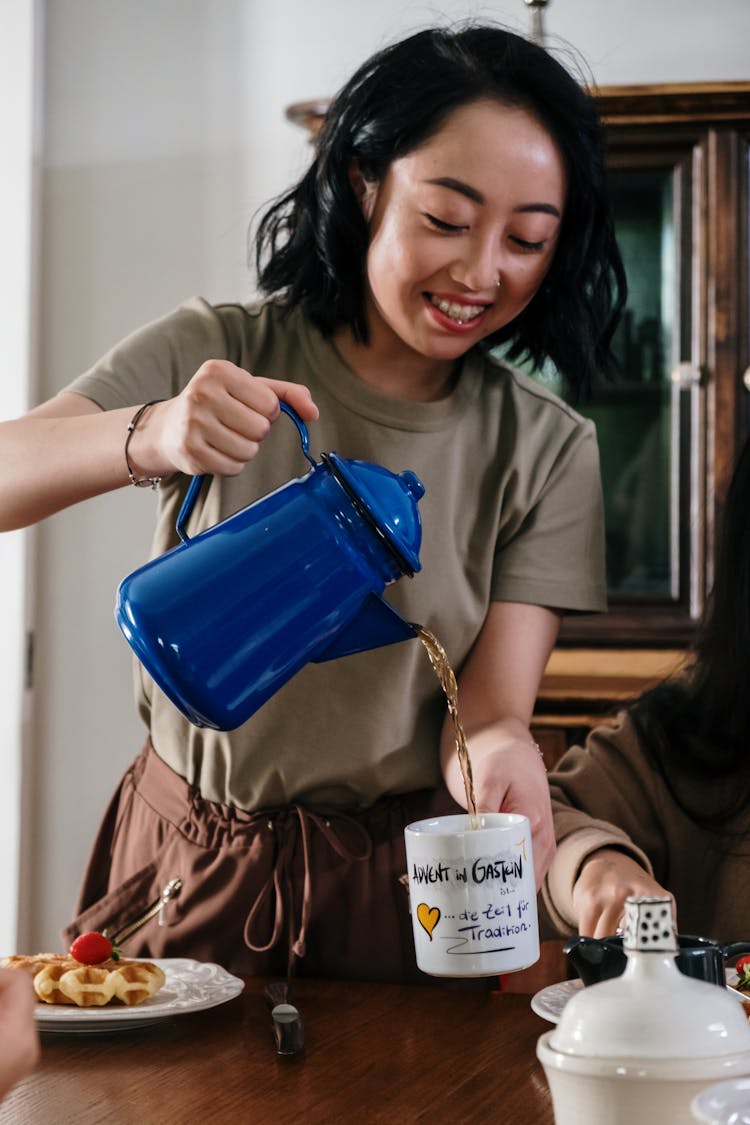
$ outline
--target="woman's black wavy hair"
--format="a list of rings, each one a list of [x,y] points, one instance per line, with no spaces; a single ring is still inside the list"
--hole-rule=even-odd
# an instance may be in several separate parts
[[[747,682],[750,654],[750,440],[746,441],[739,455],[727,495],[718,541],[713,587],[698,629],[688,672],[660,684],[630,708],[641,741],[679,807],[698,824],[713,829],[726,827],[738,813],[747,812],[750,805],[750,772],[747,765],[750,742],[750,693]]]
[[[537,367],[551,359],[576,398],[588,391],[596,377],[612,367],[610,345],[626,296],[626,280],[614,233],[607,188],[601,127],[593,100],[559,62],[539,46],[501,27],[471,24],[453,28],[423,30],[377,53],[362,65],[333,100],[317,138],[314,161],[299,183],[269,206],[257,228],[256,263],[261,291],[279,296],[290,308],[301,305],[326,336],[347,324],[359,341],[366,342],[365,267],[369,230],[348,176],[354,158],[368,180],[381,180],[391,162],[413,151],[435,133],[453,110],[478,99],[492,99],[529,110],[547,129],[562,153],[567,173],[567,197],[556,251],[548,275],[532,301],[514,321],[482,342],[485,348],[503,343],[510,360],[528,360]]]

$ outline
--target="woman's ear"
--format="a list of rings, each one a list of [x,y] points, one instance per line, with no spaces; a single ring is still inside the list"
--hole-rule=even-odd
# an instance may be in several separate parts
[[[374,208],[377,195],[378,185],[377,181],[368,179],[363,172],[357,159],[353,158],[349,165],[348,176],[351,187],[362,209],[366,222],[370,220]]]

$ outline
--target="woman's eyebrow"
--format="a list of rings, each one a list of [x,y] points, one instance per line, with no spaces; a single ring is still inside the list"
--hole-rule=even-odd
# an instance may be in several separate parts
[[[516,209],[519,213],[538,212],[549,214],[559,219],[561,214],[558,208],[552,204],[540,201],[522,205]]]
[[[439,177],[425,181],[432,185],[441,186],[457,192],[481,205],[486,204],[486,198],[480,191],[468,184],[452,177]],[[559,219],[561,215],[559,209],[551,203],[541,202],[533,202],[519,206],[516,210],[520,213],[540,212],[549,214]]]
[[[486,201],[484,195],[476,189],[464,182],[451,177],[438,177],[438,178],[427,180],[426,182],[433,185],[445,187],[455,191],[467,197],[478,204],[484,204]]]

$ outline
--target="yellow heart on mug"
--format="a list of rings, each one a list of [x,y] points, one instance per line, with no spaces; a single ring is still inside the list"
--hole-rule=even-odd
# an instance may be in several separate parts
[[[417,917],[420,923],[432,941],[432,933],[440,918],[441,914],[439,908],[435,907],[430,907],[424,903],[420,903],[417,907]]]

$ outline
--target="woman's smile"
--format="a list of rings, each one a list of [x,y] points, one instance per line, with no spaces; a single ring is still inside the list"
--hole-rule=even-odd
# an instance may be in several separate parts
[[[460,331],[475,327],[484,312],[491,307],[490,304],[481,304],[471,303],[458,296],[447,296],[438,294],[426,293],[425,297],[436,311],[440,322],[444,327],[453,328]]]

